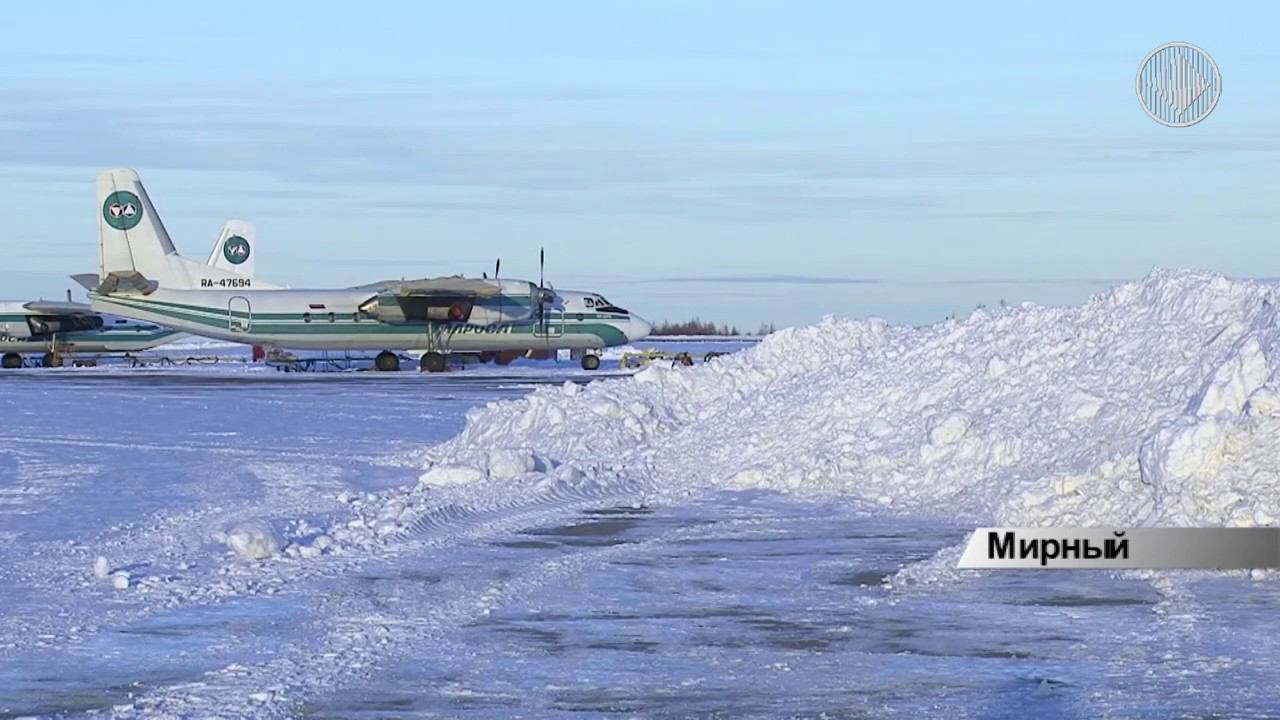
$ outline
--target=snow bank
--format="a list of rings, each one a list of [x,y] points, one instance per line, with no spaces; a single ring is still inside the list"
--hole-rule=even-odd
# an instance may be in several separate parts
[[[424,488],[495,485],[510,493],[541,488],[548,482],[640,485],[668,497],[717,487],[766,488],[801,494],[839,495],[882,505],[888,512],[929,514],[1009,524],[1253,524],[1270,522],[1280,499],[1280,380],[1280,349],[1272,286],[1191,271],[1157,271],[1142,280],[1113,288],[1074,308],[1023,307],[975,311],[969,318],[918,328],[890,326],[878,319],[853,321],[828,318],[811,327],[778,331],[751,349],[693,368],[650,367],[631,378],[538,390],[525,398],[474,409],[459,437],[421,452]]]

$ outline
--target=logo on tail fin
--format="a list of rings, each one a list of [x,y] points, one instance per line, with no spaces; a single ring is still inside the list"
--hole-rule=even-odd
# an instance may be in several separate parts
[[[243,237],[236,235],[227,238],[223,245],[223,256],[230,263],[234,265],[240,265],[248,260],[251,251],[249,242]]]
[[[129,230],[137,226],[143,217],[143,209],[138,197],[130,191],[117,191],[110,194],[104,201],[102,215],[107,224],[118,230]]]

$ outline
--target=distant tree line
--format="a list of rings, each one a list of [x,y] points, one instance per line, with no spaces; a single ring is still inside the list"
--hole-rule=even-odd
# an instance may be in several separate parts
[[[665,320],[656,323],[652,330],[651,335],[701,335],[738,336],[743,334],[737,327],[726,324],[718,324],[708,321],[704,321],[696,316],[688,320],[677,322]],[[767,335],[777,330],[773,323],[762,323],[756,331],[755,335]]]

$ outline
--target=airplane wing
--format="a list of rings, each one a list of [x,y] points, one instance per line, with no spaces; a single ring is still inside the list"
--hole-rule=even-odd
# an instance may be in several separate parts
[[[481,279],[467,278],[459,276],[442,277],[411,280],[392,280],[367,284],[348,288],[355,290],[367,290],[384,294],[391,294],[402,297],[420,297],[443,296],[462,298],[492,297],[501,294],[501,287],[495,283]]]
[[[380,321],[395,324],[416,324],[436,322],[466,322],[471,319],[473,310],[482,299],[501,296],[503,287],[496,281],[453,276],[368,285],[361,287],[375,294],[360,307],[361,311]]]
[[[500,286],[483,280],[459,277],[442,277],[402,282],[396,290],[397,295],[413,297],[444,296],[473,298],[480,297],[492,297],[501,294]]]
[[[37,313],[52,315],[96,315],[88,304],[70,302],[48,301],[39,300],[23,304],[24,309]]]

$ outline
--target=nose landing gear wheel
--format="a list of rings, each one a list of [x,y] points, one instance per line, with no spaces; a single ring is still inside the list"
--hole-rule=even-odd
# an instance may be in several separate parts
[[[443,372],[446,368],[446,360],[443,354],[435,352],[428,352],[421,357],[420,364],[420,371],[433,372]]]
[[[388,351],[382,351],[375,357],[375,367],[378,371],[389,372],[394,372],[400,370],[400,362],[398,356]]]
[[[4,369],[16,369],[22,367],[22,359],[20,355],[16,353],[5,353],[0,360],[0,366]]]
[[[600,365],[600,356],[588,353],[587,353],[582,355],[581,362],[581,367],[585,370],[592,371],[598,369]]]

